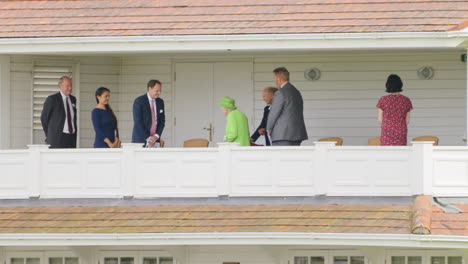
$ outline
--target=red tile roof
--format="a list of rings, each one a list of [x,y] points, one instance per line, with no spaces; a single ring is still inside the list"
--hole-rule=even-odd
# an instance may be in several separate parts
[[[154,206],[122,207],[32,207],[0,208],[0,233],[173,233],[196,232],[307,232],[330,233],[397,233],[404,234],[410,232],[411,218],[411,206],[343,205],[263,205],[235,206],[212,205],[208,206]]]
[[[221,0],[140,0],[136,1],[124,0],[112,0],[90,1],[85,0],[61,1],[52,0],[46,1],[0,1],[0,38],[29,37],[113,36],[183,35],[220,34],[317,33],[370,32],[411,32],[459,30],[466,27],[468,19],[468,1],[460,0],[337,0],[306,1],[290,0],[239,0],[235,1]]]
[[[432,220],[431,227],[431,233],[437,235],[459,235],[468,236],[468,204],[452,204],[463,212],[455,214],[448,214],[443,212],[440,208],[433,206]]]
[[[240,206],[232,205],[168,206],[115,206],[93,207],[89,206],[77,207],[72,206],[64,207],[0,207],[0,233],[163,233],[233,232],[292,232],[315,233],[363,233],[386,234],[457,235],[468,236],[468,204],[458,204],[454,205],[463,212],[455,214],[444,213],[440,208],[431,205],[431,200],[425,196],[419,196],[414,201],[413,205],[248,205]]]

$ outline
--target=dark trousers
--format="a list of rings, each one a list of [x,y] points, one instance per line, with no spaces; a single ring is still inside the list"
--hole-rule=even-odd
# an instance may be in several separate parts
[[[300,146],[302,141],[303,140],[296,141],[280,140],[276,141],[273,141],[273,146]]]
[[[76,144],[77,138],[76,133],[74,134],[68,134],[62,133],[57,143],[51,145],[50,148],[60,149],[61,148],[76,148]]]

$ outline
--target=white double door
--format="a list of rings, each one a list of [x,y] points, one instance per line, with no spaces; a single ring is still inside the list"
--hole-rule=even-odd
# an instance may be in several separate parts
[[[175,86],[175,102],[174,139],[175,147],[181,147],[184,141],[188,139],[200,138],[209,139],[211,147],[215,147],[217,142],[222,142],[225,130],[226,118],[216,103],[224,96],[228,96],[235,99],[237,108],[244,113],[245,113],[249,121],[250,130],[252,131],[252,124],[254,108],[253,67],[253,62],[208,62],[206,63],[176,63],[175,70],[176,75]]]

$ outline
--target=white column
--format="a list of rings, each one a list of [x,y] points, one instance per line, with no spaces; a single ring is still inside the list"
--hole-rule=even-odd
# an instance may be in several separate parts
[[[466,146],[467,145],[468,145],[468,107],[468,46],[466,46],[465,49],[467,56],[466,63],[465,61],[466,67],[467,77],[466,83],[465,106],[466,114],[465,118],[466,118],[464,138]],[[466,44],[466,41],[465,42]]]
[[[28,183],[29,197],[40,197],[41,193],[42,178],[41,175],[42,170],[41,157],[41,152],[49,150],[49,145],[27,145],[29,152],[29,164]]]
[[[139,143],[122,143],[123,154],[122,155],[122,171],[123,197],[134,197],[136,190],[136,184],[134,172],[135,172],[135,150],[143,148],[143,144]]]
[[[385,248],[381,247],[365,246],[361,247],[360,248],[360,249],[366,257],[368,261],[369,264],[385,264]]]
[[[413,147],[413,151],[411,159],[411,178],[412,194],[415,195],[423,194],[426,195],[432,195],[433,177],[433,161],[432,157],[433,143],[432,141],[414,141],[410,143],[412,143]]]
[[[329,184],[328,179],[329,179],[328,174],[328,165],[327,167],[328,159],[328,150],[336,146],[336,142],[318,141],[314,142],[316,150],[314,162],[314,173],[313,177],[314,187],[316,191],[316,195],[326,195],[327,193]]]
[[[0,55],[0,121],[0,149],[6,149],[10,148],[10,56],[4,55]]]
[[[81,264],[92,264],[97,263],[96,259],[95,258],[96,248],[92,246],[74,246],[69,248],[79,257],[80,261]]]
[[[225,196],[230,194],[231,189],[231,185],[232,165],[231,150],[239,146],[239,143],[224,142],[222,143],[217,143],[219,152],[218,155],[218,175],[217,184],[218,196]]]

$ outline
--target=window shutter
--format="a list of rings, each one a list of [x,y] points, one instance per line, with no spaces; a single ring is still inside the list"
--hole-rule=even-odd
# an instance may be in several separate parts
[[[35,66],[33,72],[33,130],[42,130],[42,126],[41,124],[40,117],[43,107],[44,102],[48,96],[55,93],[59,91],[58,84],[60,77],[65,76],[72,77],[72,66]]]

